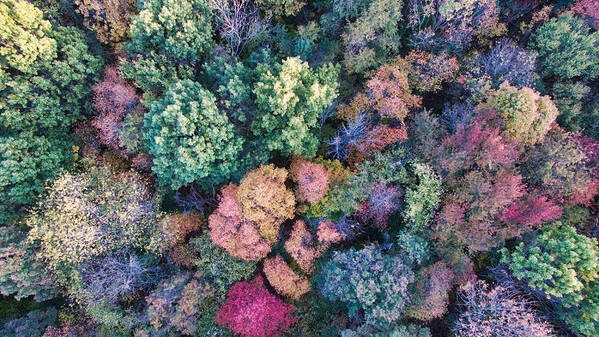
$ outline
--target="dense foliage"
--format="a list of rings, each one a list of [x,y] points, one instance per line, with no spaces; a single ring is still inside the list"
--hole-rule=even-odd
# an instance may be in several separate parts
[[[0,335],[20,337],[234,337],[385,337],[598,336],[599,328],[599,3],[591,0],[0,0]]]

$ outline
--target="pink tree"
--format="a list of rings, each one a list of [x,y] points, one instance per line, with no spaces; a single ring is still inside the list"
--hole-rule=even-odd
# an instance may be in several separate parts
[[[256,226],[244,218],[237,196],[238,186],[231,184],[222,189],[218,208],[209,218],[210,236],[213,243],[225,249],[228,253],[237,258],[247,261],[253,261],[262,259],[271,251],[270,243],[260,235]]]
[[[250,282],[238,282],[229,289],[226,302],[221,307],[215,318],[215,322],[231,329],[234,333],[244,337],[273,337],[278,336],[289,329],[291,325],[298,320],[290,314],[296,309],[293,305],[288,305],[270,293],[263,287],[262,280],[256,279]]]

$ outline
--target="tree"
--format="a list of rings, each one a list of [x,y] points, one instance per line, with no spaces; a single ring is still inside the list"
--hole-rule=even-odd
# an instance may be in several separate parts
[[[3,336],[12,337],[41,337],[47,327],[53,324],[57,318],[57,312],[55,308],[51,307],[45,310],[34,310],[30,312],[24,317],[15,319],[8,322],[0,328],[0,332]]]
[[[371,1],[358,1],[352,5],[345,4],[341,1],[334,1],[334,12],[344,11],[336,15],[344,17],[347,23],[346,31],[342,35],[345,51],[344,59],[345,67],[352,73],[361,73],[370,68],[377,65],[377,59],[383,59],[387,56],[398,51],[400,44],[398,30],[399,23],[402,17],[403,1],[383,0],[375,0]],[[346,6],[354,8],[343,8]]]
[[[7,225],[23,214],[22,210],[23,206],[33,203],[38,195],[44,193],[44,183],[52,180],[62,172],[73,160],[73,154],[69,144],[70,139],[50,139],[25,133],[20,135],[0,137],[0,222]]]
[[[544,293],[549,297],[562,299],[566,308],[575,305],[582,300],[581,290],[591,282],[599,279],[599,249],[595,241],[577,233],[574,227],[562,225],[559,221],[547,227],[530,243],[520,243],[511,254],[506,249],[502,249],[502,262],[508,264],[510,270],[517,279],[525,280],[530,287]]]
[[[144,330],[152,336],[157,335],[171,335],[175,334],[194,335],[200,335],[204,336],[221,329],[214,324],[213,319],[218,309],[218,302],[215,296],[215,291],[209,282],[189,272],[181,272],[169,278],[165,278],[146,298],[147,305],[145,311],[149,327]],[[138,333],[144,331],[139,328]]]
[[[388,185],[384,185],[379,183],[376,183],[369,188],[369,193],[367,201],[361,203],[356,213],[357,217],[364,222],[372,222],[378,227],[385,228],[390,215],[400,208],[400,199],[401,193],[398,187]]]
[[[127,53],[130,59],[124,62],[121,67],[123,77],[133,80],[137,86],[145,91],[159,93],[165,91],[176,81],[193,78],[193,74],[196,64],[210,47],[212,40],[211,11],[206,0],[142,0],[138,5],[139,12],[132,20],[130,29],[131,39],[126,45]]]
[[[0,293],[4,296],[13,296],[18,300],[31,296],[38,302],[48,300],[53,298],[57,291],[53,284],[53,277],[47,274],[42,262],[35,258],[35,253],[32,248],[27,245],[26,240],[26,232],[14,226],[10,227],[0,227]]]
[[[509,269],[516,279],[523,281],[532,291],[541,293],[558,306],[558,316],[571,326],[575,332],[588,336],[596,335],[599,330],[599,319],[594,315],[599,309],[596,300],[596,292],[599,286],[599,247],[594,239],[578,234],[574,227],[557,222],[544,228],[540,234],[530,241],[520,243],[511,253],[506,249],[502,250],[501,262],[506,263]]]
[[[563,78],[567,79],[580,76],[591,80],[599,76],[599,66],[596,61],[599,56],[599,32],[591,32],[588,26],[580,19],[573,16],[572,13],[565,13],[556,18],[553,18],[544,24],[535,31],[529,44],[529,48],[538,51],[542,63],[546,68],[548,73],[557,75]]]
[[[410,110],[421,106],[421,98],[412,94],[409,84],[407,73],[401,70],[400,66],[387,64],[380,67],[376,72],[372,79],[366,82],[366,93],[368,97],[372,97],[371,100],[373,107],[383,119],[394,119],[403,122]]]
[[[591,88],[580,82],[574,82],[569,81],[565,82],[557,82],[553,85],[551,95],[553,98],[556,106],[560,112],[558,119],[559,125],[570,131],[583,131],[586,127],[584,119],[582,118],[583,108],[583,103],[589,95]]]
[[[271,242],[265,238],[261,236],[256,225],[247,220],[242,213],[241,205],[238,200],[238,187],[231,184],[222,189],[217,210],[209,216],[210,237],[214,244],[225,249],[230,254],[235,257],[245,261],[256,261],[265,257],[271,251]]]
[[[225,292],[236,282],[248,279],[253,275],[257,264],[255,261],[243,261],[233,257],[220,247],[217,246],[210,241],[210,235],[206,233],[198,237],[191,239],[189,245],[194,254],[193,261],[193,265],[202,276],[209,281],[216,291],[218,297],[224,299]]]
[[[160,214],[158,210],[158,201],[149,189],[144,179],[134,172],[115,173],[107,167],[91,166],[88,172],[75,174],[66,173],[56,180],[50,188],[48,197],[33,212],[26,222],[31,228],[28,239],[32,242],[39,242],[40,248],[38,256],[43,259],[51,270],[56,271],[67,266],[74,266],[95,257],[101,256],[120,249],[137,248],[141,250],[150,250],[154,247],[161,247],[156,240],[161,238],[156,226]]]
[[[505,119],[505,125],[504,127],[512,138],[520,140],[524,146],[528,146],[533,145],[543,140],[544,136],[548,133],[559,113],[557,108],[549,96],[542,96],[537,92],[529,88],[518,89],[504,82],[498,90],[491,91],[487,96],[485,102],[481,104],[478,108],[489,108],[495,110],[501,118]]]
[[[231,54],[236,56],[244,49],[247,44],[264,33],[268,26],[268,21],[261,19],[256,6],[247,0],[210,0],[209,5],[213,12],[219,33],[224,40],[228,43]]]
[[[267,291],[260,282],[255,280],[251,282],[237,282],[228,292],[226,301],[221,307],[215,318],[215,322],[229,328],[235,333],[245,337],[261,337],[280,336],[280,334],[288,330],[291,325],[296,322],[296,318],[291,315],[295,309],[292,305],[286,304]]]
[[[129,85],[118,73],[117,66],[108,66],[105,71],[105,75],[102,81],[97,83],[93,86],[94,100],[94,107],[97,114],[92,123],[98,130],[98,136],[101,142],[114,151],[126,157],[133,152],[121,142],[123,125],[124,120],[127,115],[141,112],[140,97],[135,93],[135,88]]]
[[[440,261],[423,269],[417,273],[410,304],[406,307],[406,315],[419,320],[426,321],[441,317],[446,313],[449,300],[449,292],[453,286],[454,278],[454,274],[444,261]]]
[[[113,47],[117,46],[128,38],[129,27],[135,8],[132,0],[119,0],[115,1],[105,0],[75,0],[74,2],[78,7],[78,11],[84,18],[83,24],[89,29],[95,31],[98,40]]]
[[[8,59],[1,58],[0,73],[6,70],[11,74],[0,85],[0,145],[2,149],[0,157],[0,222],[7,224],[19,217],[22,207],[33,203],[38,195],[44,192],[44,183],[52,180],[71,163],[74,156],[73,140],[68,136],[68,130],[72,123],[81,119],[83,115],[91,112],[92,106],[90,100],[91,87],[102,65],[102,60],[91,53],[81,32],[74,27],[53,29],[41,20],[41,13],[26,3],[15,3],[7,0],[1,4],[0,16],[6,19],[3,29],[13,29],[13,33],[26,34],[30,29],[22,24],[29,24],[41,27],[40,36],[45,42],[34,41],[32,36],[25,38],[30,40],[24,50],[30,47],[44,53],[47,44],[53,45],[53,51],[46,55],[35,56],[35,60],[28,61],[24,59],[10,61],[10,49],[5,50]],[[9,34],[5,37],[14,42],[17,37]],[[26,56],[26,52],[18,52],[19,57]],[[9,47],[11,43],[0,42],[4,46]],[[31,15],[20,19],[17,15],[23,15]],[[26,62],[36,62],[31,67]]]
[[[254,170],[247,173],[241,181],[239,187],[237,194],[244,218],[257,225],[259,233],[272,243],[276,242],[279,235],[279,227],[286,220],[292,218],[295,210],[295,199],[293,193],[286,188],[285,183],[287,176],[287,171],[281,168],[277,168],[272,164],[265,166],[261,166]]]
[[[536,313],[529,308],[529,302],[505,288],[498,286],[492,289],[481,280],[464,285],[459,294],[460,315],[453,329],[457,336],[463,337],[486,336],[509,336],[513,337],[522,336],[540,337],[555,336],[550,326],[537,317]]]
[[[285,0],[256,0],[256,4],[266,13],[267,17],[273,17],[279,18],[285,16],[293,16],[299,13],[299,12],[306,3],[303,1]]]
[[[503,240],[518,236],[541,226],[543,222],[555,219],[562,212],[524,212],[532,217],[515,221],[497,221],[516,203],[523,210],[530,210],[530,204],[534,199],[529,198],[521,177],[517,172],[515,164],[519,154],[518,143],[498,127],[501,123],[494,112],[488,109],[478,109],[477,114],[470,121],[457,124],[455,132],[444,139],[435,148],[435,143],[425,149],[431,152],[427,155],[438,171],[443,173],[444,188],[447,192],[442,197],[442,208],[439,214],[439,220],[434,225],[435,237],[447,243],[452,242],[466,245],[471,250],[488,250],[501,244]],[[552,203],[545,203],[546,207],[553,208]]]
[[[429,50],[446,50],[452,53],[460,53],[468,47],[474,37],[490,37],[501,34],[506,29],[504,25],[499,23],[499,9],[495,0],[473,1],[439,0],[410,0],[408,4],[408,22],[407,27],[410,31],[409,42],[410,46],[420,49]]]
[[[22,0],[3,0],[0,4],[0,41],[2,45],[0,48],[0,74],[12,68],[27,74],[36,74],[39,69],[39,64],[50,61],[56,57],[57,49],[56,41],[52,37],[48,36],[52,28],[50,23],[42,18],[43,13],[33,5],[26,1]]]
[[[458,61],[455,56],[450,57],[447,53],[442,52],[437,55],[426,51],[412,51],[407,55],[406,60],[411,63],[412,69],[409,74],[410,85],[420,92],[435,92],[440,90],[443,83],[453,80],[459,69]]]
[[[242,148],[243,140],[235,136],[233,126],[225,115],[219,112],[215,102],[215,97],[196,82],[186,80],[177,83],[166,93],[164,97],[153,104],[151,109],[145,116],[145,124],[148,129],[146,137],[149,143],[150,153],[154,156],[153,172],[157,174],[161,183],[169,186],[174,190],[192,182],[197,181],[204,190],[211,190],[213,184],[221,184],[240,174],[238,164],[238,155]]]
[[[313,157],[316,151],[318,143],[317,130],[319,116],[332,102],[337,96],[338,85],[337,80],[339,69],[331,64],[325,65],[315,70],[311,69],[308,64],[297,57],[289,57],[270,69],[264,69],[254,87],[255,103],[258,109],[255,118],[252,123],[252,132],[255,137],[261,137],[270,151],[278,150],[287,154],[291,152],[308,157]]]
[[[406,262],[413,266],[418,266],[428,261],[431,256],[431,248],[429,243],[426,239],[407,230],[401,230],[396,237],[395,242],[398,254],[403,257]]]
[[[313,163],[297,157],[292,163],[289,172],[292,180],[297,184],[296,195],[298,201],[306,201],[310,203],[316,203],[326,195],[329,185],[329,174],[321,164]]]
[[[77,295],[81,297],[85,296],[87,301],[92,302],[98,302],[107,301],[110,303],[115,304],[125,299],[129,296],[133,296],[137,292],[147,290],[158,281],[163,272],[159,266],[155,266],[156,262],[149,256],[139,256],[136,253],[125,250],[120,250],[101,258],[93,258],[84,262],[82,268],[81,277],[83,282],[82,293]]]
[[[103,63],[101,59],[92,53],[86,42],[83,32],[73,27],[58,27],[47,32],[47,37],[52,39],[56,46],[56,51],[47,59],[40,60],[36,63],[37,73],[20,72],[18,68],[11,68],[12,75],[11,80],[5,83],[5,89],[1,93],[3,100],[0,106],[0,124],[2,128],[2,134],[35,131],[37,136],[60,136],[64,139],[65,130],[73,123],[82,119],[83,115],[91,113],[93,108],[91,97],[93,83],[95,83]]]
[[[530,184],[540,189],[557,200],[571,204],[586,204],[597,194],[599,186],[592,168],[592,163],[572,135],[562,132],[556,132],[550,136],[548,140],[526,153],[521,170],[525,175],[526,181]]]
[[[334,244],[340,242],[345,239],[345,235],[338,230],[333,222],[329,220],[321,221],[318,226],[317,233],[317,238],[318,242],[325,245],[329,245]]]
[[[284,261],[280,255],[278,255],[273,258],[268,259],[264,261],[263,271],[270,285],[280,294],[296,300],[306,293],[310,290],[310,284],[308,280],[300,276],[291,269],[288,264]]]
[[[335,252],[332,258],[322,269],[319,286],[324,297],[330,300],[343,302],[347,307],[351,316],[357,317],[363,310],[366,321],[372,323],[392,323],[400,317],[408,300],[407,286],[414,281],[414,274],[403,262],[401,258],[382,254],[380,250],[373,246],[368,246],[358,251],[353,248],[340,252]]]
[[[440,198],[442,190],[441,180],[435,172],[426,164],[416,162],[411,165],[414,173],[418,179],[418,183],[413,187],[409,187],[406,191],[404,199],[405,203],[405,207],[403,211],[403,215],[412,230],[420,230],[425,228],[433,218],[436,210],[440,202]]]
[[[571,8],[573,12],[581,16],[586,19],[587,23],[591,24],[597,29],[599,29],[599,7],[595,1],[589,0],[579,0],[573,4]]]
[[[432,337],[429,328],[417,326],[413,324],[405,325],[397,325],[388,329],[379,329],[367,324],[359,327],[355,330],[346,329],[341,332],[341,337],[387,337],[385,336],[394,337]]]
[[[508,38],[503,38],[493,45],[493,47],[486,53],[478,53],[470,60],[466,64],[469,71],[468,77],[471,77],[469,85],[474,89],[480,88],[481,89],[487,88],[498,89],[501,84],[507,81],[511,85],[520,88],[526,87],[530,88],[534,88],[540,77],[536,73],[537,57],[537,53],[524,49]]]
[[[294,261],[297,263],[301,270],[308,274],[312,272],[315,260],[319,257],[322,251],[319,247],[315,247],[312,235],[308,230],[304,221],[300,220],[296,220],[291,231],[290,237],[286,241],[284,246],[286,251],[290,254]],[[329,242],[336,241],[338,234],[334,228],[332,234],[330,231],[330,225],[323,225],[322,230],[319,225],[320,241],[326,244]],[[335,226],[331,223],[333,227]]]

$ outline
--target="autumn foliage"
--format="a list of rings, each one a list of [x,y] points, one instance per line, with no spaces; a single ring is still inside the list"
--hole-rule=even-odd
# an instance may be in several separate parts
[[[577,14],[582,16],[597,29],[599,29],[599,3],[593,0],[579,0],[573,4],[571,8],[573,12]]]
[[[454,273],[445,262],[439,261],[432,265],[421,270],[416,276],[415,289],[415,293],[412,299],[411,305],[408,306],[407,311],[408,316],[424,321],[426,321],[443,316],[447,310],[447,306],[449,302],[449,292],[453,286],[454,278]]]
[[[337,230],[334,223],[330,220],[326,220],[319,223],[317,234],[318,242],[327,245],[337,243],[343,240],[345,236]]]
[[[292,179],[297,185],[296,194],[298,201],[306,201],[312,203],[317,202],[324,197],[328,190],[329,180],[329,174],[321,164],[314,163],[298,158],[292,162],[289,173]]]
[[[373,78],[366,82],[366,94],[371,97],[375,108],[382,118],[391,118],[403,121],[407,115],[410,109],[419,107],[421,104],[421,98],[412,94],[410,88],[407,73],[401,70],[398,66],[390,65],[382,65],[376,72]]]
[[[320,256],[321,250],[314,245],[312,234],[307,230],[305,222],[301,220],[297,220],[294,224],[290,236],[285,243],[285,249],[305,273],[311,273],[314,265],[314,260]]]
[[[134,2],[130,0],[76,0],[74,2],[78,7],[78,11],[84,18],[83,24],[91,30],[95,31],[97,37],[101,42],[115,46],[124,41],[128,38],[129,28],[131,17],[134,13]]]
[[[473,337],[497,335],[515,337],[521,336],[542,337],[554,336],[552,329],[548,324],[537,317],[527,301],[509,290],[500,286],[491,288],[482,281],[470,282],[461,288],[460,299],[461,314],[454,329],[457,336],[464,337]]]
[[[268,259],[264,263],[263,270],[267,280],[276,291],[281,295],[289,297],[293,299],[297,299],[306,293],[310,290],[310,284],[307,279],[303,278],[293,271],[280,255],[277,255],[276,257]]]
[[[251,282],[237,282],[228,292],[226,301],[221,307],[215,318],[216,322],[229,328],[235,333],[241,336],[248,337],[264,337],[279,336],[288,329],[297,320],[291,315],[295,309],[292,305],[288,305],[271,294],[262,286],[260,281],[256,282],[255,280]]]
[[[249,221],[257,225],[259,233],[271,242],[275,242],[279,234],[279,227],[282,222],[293,217],[295,206],[295,198],[292,192],[288,190],[285,185],[285,181],[288,173],[285,169],[277,168],[271,164],[248,172],[241,181],[237,195],[244,217]]]
[[[213,242],[226,250],[232,255],[246,261],[259,260],[265,257],[270,251],[270,243],[260,235],[257,228],[244,217],[241,211],[241,207],[237,198],[238,187],[231,184],[222,189],[217,210],[209,217],[209,226],[211,230],[210,235]]]

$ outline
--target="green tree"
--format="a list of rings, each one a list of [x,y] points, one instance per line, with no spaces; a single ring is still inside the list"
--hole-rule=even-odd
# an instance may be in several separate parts
[[[358,1],[359,5],[355,5],[353,9],[360,9],[359,15],[346,15],[346,19],[353,19],[348,25],[342,37],[345,48],[344,63],[347,69],[351,72],[361,73],[367,69],[377,65],[380,60],[397,52],[400,46],[400,40],[398,32],[399,24],[402,17],[403,1],[391,0],[376,0],[372,1]],[[336,4],[343,3],[347,3],[340,1],[335,1]],[[346,8],[345,11],[350,13],[353,11]]]
[[[61,138],[50,138],[23,133],[22,134],[0,137],[0,223],[8,224],[21,215],[23,206],[30,204],[35,200],[37,196],[44,192],[44,183],[53,180],[73,159],[73,154],[68,142]]]
[[[595,336],[599,331],[599,319],[597,315],[599,308],[596,292],[599,287],[599,247],[594,239],[578,234],[574,227],[557,222],[543,229],[541,234],[528,243],[521,242],[511,254],[507,249],[503,248],[501,262],[506,263],[509,269],[517,279],[524,281],[531,288],[544,294],[549,298],[559,303],[560,313],[565,321],[573,326],[574,330],[588,336]]]
[[[524,174],[526,182],[545,191],[549,195],[566,203],[575,204],[589,202],[596,193],[597,189],[594,172],[589,159],[572,134],[558,132],[548,137],[547,141],[537,146],[526,153],[520,169]]]
[[[33,5],[24,0],[2,0],[0,3],[0,73],[9,69],[13,68],[21,72],[31,74],[36,73],[39,68],[39,63],[52,60],[56,57],[56,41],[47,35],[52,29],[50,22],[42,19],[43,13]]]
[[[205,189],[211,189],[211,184],[218,184],[225,183],[233,177],[240,178],[239,155],[243,145],[243,139],[238,137],[234,133],[234,128],[225,114],[221,113],[216,106],[214,95],[195,82],[184,80],[170,88],[163,98],[153,103],[151,110],[145,115],[145,124],[148,131],[145,138],[149,141],[150,154],[154,157],[153,170],[158,176],[162,184],[168,185],[175,190],[184,185],[198,180]]]
[[[519,139],[523,145],[533,145],[543,140],[544,137],[552,126],[559,113],[557,108],[549,96],[542,96],[537,92],[532,89],[525,87],[521,89],[510,85],[508,82],[504,82],[498,90],[491,91],[486,97],[486,101],[479,106],[479,108],[490,108],[497,112],[505,121],[505,128],[508,132],[510,137]]]
[[[90,95],[92,86],[102,65],[102,60],[90,52],[82,32],[73,27],[52,29],[41,17],[41,13],[29,4],[6,0],[0,7],[0,15],[7,23],[0,28],[12,30],[1,37],[5,57],[0,59],[0,73],[4,72],[6,79],[0,85],[0,146],[2,150],[0,156],[0,223],[7,223],[14,220],[23,206],[32,203],[38,195],[44,191],[44,183],[54,178],[73,158],[72,149],[73,141],[67,136],[70,125],[92,110]],[[30,59],[13,60],[11,55],[27,56],[15,42],[19,39],[28,39],[27,45],[40,53]],[[31,36],[31,29],[38,26],[43,28]],[[29,35],[21,36],[18,32]]]
[[[212,40],[211,11],[206,0],[142,0],[138,7],[140,13],[132,19],[131,28],[131,40],[127,42],[126,49],[131,60],[122,64],[122,72],[124,77],[135,81],[138,87],[144,90],[160,92],[165,90],[177,79],[191,78],[196,64],[210,47]]]
[[[582,118],[581,114],[583,110],[583,100],[590,92],[592,89],[581,82],[568,82],[558,82],[553,85],[551,94],[560,113],[558,117],[558,121],[561,126],[571,131],[582,131],[586,126]]]
[[[254,87],[255,101],[258,108],[252,127],[253,136],[263,138],[269,151],[277,150],[287,154],[291,152],[309,157],[313,157],[317,149],[318,143],[317,131],[319,116],[332,102],[336,98],[338,85],[337,80],[339,68],[329,64],[315,70],[311,69],[308,64],[297,57],[289,57],[270,69],[264,69]]]
[[[18,131],[34,131],[36,135],[60,135],[65,133],[72,123],[81,119],[84,114],[92,113],[93,109],[91,97],[92,85],[97,79],[103,64],[102,60],[91,52],[81,31],[73,27],[59,27],[49,32],[48,36],[56,43],[57,49],[54,58],[38,63],[39,70],[37,74],[27,74],[13,70],[14,75],[5,84],[5,89],[0,92],[3,99],[0,102],[0,128],[3,133]]]
[[[222,248],[217,246],[211,242],[209,232],[190,240],[190,245],[196,256],[193,260],[196,268],[205,278],[209,280],[216,291],[218,297],[224,300],[226,292],[232,285],[239,281],[248,279],[255,271],[257,262],[253,261],[244,261],[234,258]]]
[[[358,251],[353,248],[340,252],[335,252],[332,259],[324,265],[320,277],[320,289],[325,298],[345,303],[351,316],[357,316],[363,310],[367,323],[391,323],[399,319],[408,300],[407,286],[414,281],[414,274],[403,262],[402,258],[382,254],[380,250],[373,246],[368,246]]]
[[[297,14],[302,8],[305,4],[305,1],[301,0],[255,0],[256,3],[260,9],[261,9],[270,17],[274,16],[275,17],[292,16]]]
[[[424,229],[432,219],[439,204],[442,190],[441,180],[435,172],[430,167],[425,164],[414,162],[411,166],[418,180],[417,184],[413,187],[406,190],[405,201],[406,205],[403,214],[411,229],[416,231]]]
[[[553,18],[537,29],[532,37],[529,47],[536,50],[539,54],[544,65],[549,73],[557,75],[564,78],[571,78],[581,76],[588,79],[595,79],[599,74],[599,31],[591,32],[589,26],[585,24],[583,20],[572,15],[572,13],[565,13],[556,18]]]

